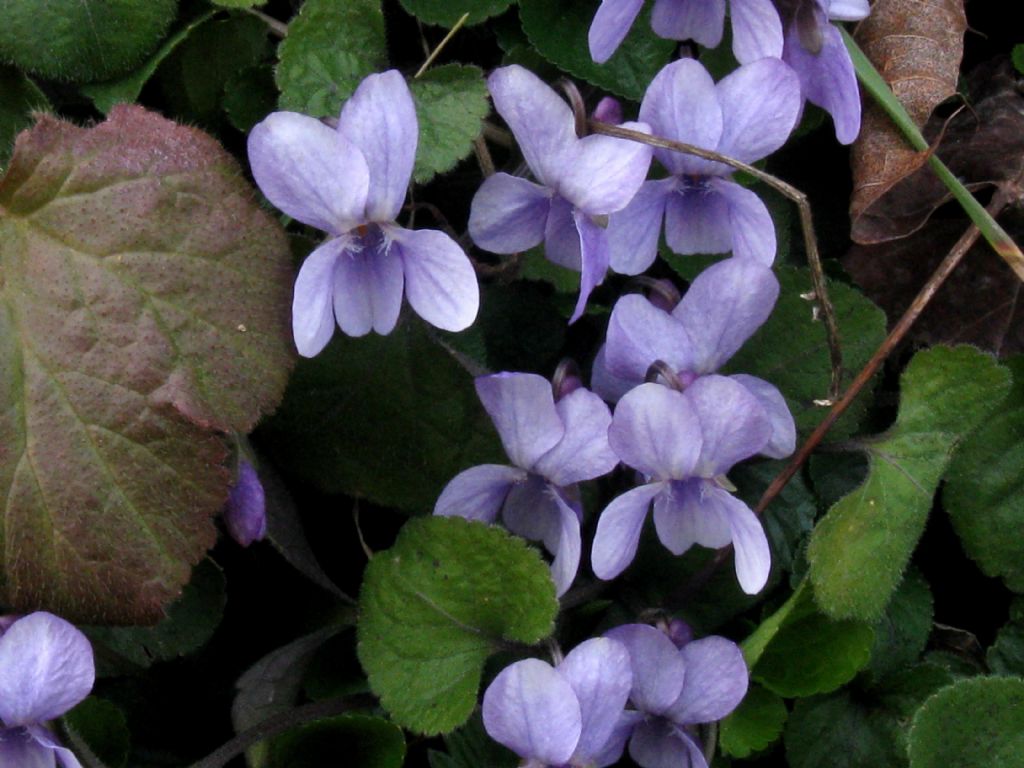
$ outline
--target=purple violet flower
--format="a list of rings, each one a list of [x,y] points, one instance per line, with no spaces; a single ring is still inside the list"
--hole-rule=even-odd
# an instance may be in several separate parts
[[[610,267],[617,272],[632,275],[645,271],[655,260],[663,219],[667,244],[677,254],[732,252],[734,256],[772,265],[776,250],[775,228],[767,208],[754,192],[730,180],[733,170],[722,164],[659,148],[653,154],[671,174],[668,178],[645,182],[628,206],[610,217],[608,236],[611,244]],[[750,164],[782,147],[797,122],[801,108],[800,85],[795,73],[778,59],[764,59],[742,66],[716,84],[699,62],[685,58],[663,67],[647,89],[640,110],[640,119],[651,126],[653,134],[719,152]]]
[[[514,663],[499,673],[484,694],[482,708],[484,725],[490,736],[525,759],[530,768],[546,766],[577,766],[581,768],[601,768],[613,764],[621,757],[629,730],[621,727],[623,711],[633,682],[628,653],[622,643],[606,638],[594,638],[579,645],[555,667],[537,659],[527,659]]]
[[[646,177],[652,152],[646,144],[599,135],[576,137],[574,116],[567,103],[532,73],[518,65],[496,69],[487,81],[496,110],[505,120],[519,144],[525,160],[539,183],[505,173],[493,174],[478,190],[471,204],[469,231],[474,241],[481,249],[500,254],[519,253],[544,242],[546,258],[557,264],[581,272],[581,292],[570,323],[582,316],[590,292],[603,281],[610,260],[606,216],[626,207]],[[625,122],[624,127],[647,132],[647,125]]]
[[[651,21],[654,32],[660,37],[675,40],[692,40],[708,48],[717,47],[722,39],[727,0],[655,0]],[[729,0],[733,38],[732,49],[739,63],[746,63],[765,57],[780,57],[783,47],[782,25],[778,13],[770,0]],[[603,0],[591,24],[588,38],[590,53],[595,62],[600,63],[607,61],[623,41],[641,9],[644,0]]]
[[[605,635],[627,647],[634,679],[629,697],[636,709],[626,711],[623,722],[629,724],[629,754],[642,768],[707,768],[707,764],[694,732],[696,725],[720,720],[734,710],[746,694],[749,675],[741,650],[736,644],[722,637],[710,636],[677,647],[664,633],[648,625],[632,624],[615,628]]]
[[[870,10],[868,0],[777,0],[785,20],[785,40],[782,58],[798,74],[803,97],[822,108],[832,116],[838,141],[843,144],[851,144],[858,136],[861,120],[861,101],[854,67],[839,30],[829,21],[856,21],[868,17]]]
[[[593,390],[607,401],[616,401],[632,388],[644,382],[652,365],[659,361],[686,387],[698,377],[716,372],[768,318],[778,297],[779,286],[772,270],[756,262],[733,257],[713,265],[700,274],[675,308],[668,312],[638,294],[625,295],[616,303],[609,322],[606,343],[599,351],[594,363]],[[796,433],[794,421],[784,398],[774,385],[757,377],[739,374],[729,378],[741,384],[760,401],[772,427],[771,439],[761,449],[762,455],[782,459],[795,449]]]
[[[288,112],[274,112],[252,129],[247,145],[254,179],[270,201],[289,216],[328,233],[329,238],[306,258],[296,281],[293,303],[293,334],[300,355],[315,356],[330,340],[336,323],[347,335],[387,334],[396,326],[404,292],[414,310],[428,323],[449,331],[463,330],[475,320],[480,297],[475,273],[466,253],[445,233],[434,230],[408,230],[394,223],[405,198],[414,163],[418,138],[418,124],[412,97],[402,75],[394,70],[366,77],[342,109],[336,130],[309,116]]]
[[[523,373],[500,373],[475,379],[477,392],[496,428],[513,466],[485,465],[469,468],[450,481],[435,504],[434,515],[452,515],[492,523],[500,517],[510,531],[529,540],[541,540],[553,557],[552,574],[559,597],[570,587],[578,569],[581,550],[580,523],[582,514],[574,484],[609,473],[619,461],[608,443],[609,409],[599,397],[585,388],[575,388],[555,402],[551,384],[541,376]]]
[[[770,569],[770,549],[762,525],[751,509],[729,492],[730,485],[725,477],[734,464],[760,452],[771,438],[771,424],[758,400],[742,384],[718,375],[701,376],[682,392],[651,382],[631,390],[618,402],[609,431],[609,443],[622,461],[645,475],[646,483],[616,498],[600,515],[591,554],[594,573],[605,581],[618,576],[633,560],[647,512],[653,501],[655,529],[662,544],[675,555],[681,555],[694,544],[717,549],[733,543],[738,581],[745,593],[755,594],[766,584]]]
[[[264,489],[256,470],[250,462],[242,457],[239,461],[236,481],[230,492],[223,514],[223,521],[230,536],[242,547],[247,547],[254,542],[264,539],[267,532],[266,506]]]
[[[46,612],[36,612],[15,620],[0,635],[0,766],[15,768],[52,768],[57,760],[64,768],[82,768],[71,751],[60,745],[55,736],[43,723],[61,716],[85,698],[93,687],[95,674],[92,648],[85,635],[67,621]]]

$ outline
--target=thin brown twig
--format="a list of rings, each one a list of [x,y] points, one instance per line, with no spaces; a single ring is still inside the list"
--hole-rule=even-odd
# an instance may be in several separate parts
[[[819,304],[826,331],[831,363],[831,377],[829,391],[829,399],[834,402],[840,392],[842,373],[842,357],[837,319],[834,308],[829,298],[813,226],[813,220],[810,206],[805,193],[776,177],[751,165],[714,151],[708,150],[689,144],[647,134],[594,120],[590,120],[590,130],[595,133],[626,139],[722,163],[746,173],[771,187],[792,201],[797,205],[815,296]]]
[[[948,277],[956,268],[982,233],[972,224],[951,249],[865,366],[857,375],[820,424],[801,446],[789,463],[771,482],[754,509],[755,514],[761,515],[807,460],[829,430],[848,408],[879,369],[882,364],[901,341]],[[732,553],[732,547],[728,546],[717,551],[714,557],[669,599],[671,604],[680,604],[703,586]],[[994,218],[1010,203],[1021,197],[1021,191],[1013,183],[999,188],[986,209]]]
[[[456,23],[428,56],[422,65],[414,75],[412,79],[419,79],[429,67],[433,63],[444,48],[461,28],[469,18],[470,13],[466,12],[460,17]]]

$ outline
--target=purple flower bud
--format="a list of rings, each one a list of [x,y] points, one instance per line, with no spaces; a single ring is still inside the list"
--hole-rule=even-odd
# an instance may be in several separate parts
[[[600,121],[606,123],[617,125],[623,122],[623,113],[621,104],[618,99],[610,96],[606,96],[600,100],[595,108],[592,116],[594,120]]]
[[[255,468],[243,457],[239,462],[238,475],[234,486],[231,491],[223,513],[223,518],[228,534],[239,544],[244,547],[264,538],[267,531],[265,496],[263,487]]]
[[[677,648],[681,648],[685,645],[692,641],[694,637],[692,628],[684,621],[678,618],[674,618],[670,620],[665,628],[665,632]]]

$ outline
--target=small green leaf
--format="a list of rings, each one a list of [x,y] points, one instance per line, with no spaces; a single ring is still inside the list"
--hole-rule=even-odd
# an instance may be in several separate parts
[[[767,748],[781,736],[788,714],[785,704],[781,697],[757,685],[752,685],[738,708],[720,723],[719,740],[723,753],[731,757],[744,758]]]
[[[278,224],[259,207],[236,162],[211,137],[132,105],[120,105],[100,124],[86,129],[47,116],[19,136],[10,167],[0,183],[0,478],[3,567],[0,590],[9,610],[47,608],[79,622],[141,623],[158,621],[216,537],[210,517],[222,507],[228,488],[223,431],[248,432],[282,395],[292,361],[288,316],[292,275],[286,239]]]
[[[827,398],[831,371],[824,324],[815,318],[813,305],[800,296],[811,289],[809,270],[778,267],[776,272],[781,288],[779,299],[770,318],[728,363],[727,372],[755,375],[774,383],[784,395],[800,432],[809,433],[824,417],[828,411],[814,401]],[[857,291],[843,283],[829,282],[829,291],[836,313],[841,336],[844,367],[843,387],[847,386],[853,375],[861,369],[884,338],[886,331],[885,314]],[[870,398],[866,396],[858,399],[829,433],[834,440],[853,433]]]
[[[885,614],[875,628],[875,642],[871,652],[871,660],[868,668],[875,679],[880,679],[892,673],[905,668],[916,661],[924,650],[932,629],[933,611],[933,602],[929,585],[917,570],[912,568],[902,582],[886,608]]]
[[[405,757],[405,740],[401,728],[381,718],[350,714],[321,720],[298,727],[275,739],[270,743],[268,765],[292,768],[322,768],[326,766],[349,765],[361,768],[401,768]]]
[[[87,755],[99,761],[106,768],[122,768],[126,765],[130,749],[130,735],[125,715],[119,707],[104,699],[90,696],[65,715],[62,720],[68,733],[70,745],[83,760],[85,765],[95,764],[87,761]]]
[[[506,10],[513,4],[514,0],[401,0],[401,4],[408,12],[427,24],[439,25],[451,28],[464,14],[468,13],[467,25],[476,24],[492,16],[498,15]]]
[[[752,670],[752,678],[780,696],[791,698],[830,692],[852,679],[869,661],[874,637],[873,629],[866,623],[848,620],[836,621],[816,612],[796,618],[790,617],[771,641]]]
[[[569,0],[520,0],[520,15],[524,31],[531,42],[542,55],[573,76],[587,81],[601,88],[635,101],[641,100],[648,85],[657,73],[668,61],[676,46],[675,42],[657,37],[651,29],[649,8],[641,14],[617,52],[604,64],[595,64],[591,58],[587,40],[588,31],[597,8],[594,4]]]
[[[141,667],[147,667],[156,662],[171,660],[196,651],[208,641],[220,623],[226,599],[225,580],[221,569],[210,560],[206,560],[194,569],[192,579],[183,591],[181,598],[169,607],[166,618],[153,627],[85,627],[84,631],[94,643],[101,644],[121,658]]]
[[[498,528],[457,518],[425,517],[407,521],[392,549],[377,553],[367,567],[362,588],[358,628],[359,656],[373,689],[396,722],[413,731],[429,734],[449,732],[466,721],[476,705],[482,667],[487,658],[502,647],[502,639],[532,645],[550,634],[558,607],[548,568],[532,548]]]
[[[1020,534],[1024,526],[1024,442],[1021,437],[1024,432],[1024,355],[1005,361],[1014,378],[1013,388],[999,408],[999,418],[988,421],[966,438],[954,457],[946,476],[947,481],[943,494],[943,501],[965,551],[987,575],[1001,577],[1009,588],[1017,592],[1024,592],[1024,538]]]
[[[969,347],[947,348],[939,347],[916,354],[901,377],[901,401],[897,422],[887,433],[861,443],[871,462],[868,477],[858,489],[838,502],[818,524],[809,543],[810,574],[817,603],[833,618],[857,618],[871,621],[880,618],[902,576],[923,528],[937,487],[957,442],[979,424],[1004,397],[1009,387],[1009,372],[989,356]]]
[[[1008,678],[973,678],[958,681],[940,691],[928,700],[915,715],[911,726],[909,750],[911,768],[1020,768],[1024,749],[1024,680]]]
[[[487,88],[481,71],[478,67],[449,64],[429,70],[410,84],[419,123],[419,139],[413,177],[417,183],[425,183],[436,175],[450,170],[462,159],[471,153],[474,139],[479,135],[482,121],[490,111]]]
[[[16,134],[31,124],[31,113],[36,110],[48,110],[50,106],[49,101],[32,80],[14,68],[0,65],[0,171],[5,167],[14,145],[14,141]]]
[[[276,80],[280,93],[279,109],[295,111],[316,117],[337,116],[343,103],[366,76],[386,68],[388,60],[383,17],[379,0],[306,0],[298,16],[290,22],[288,35],[278,48],[279,64],[276,70]]]
[[[36,0],[4,0],[0,5],[3,22],[0,26],[0,60],[6,60],[27,71],[53,79],[81,82],[110,79],[125,74],[155,48],[177,13],[178,0],[51,0],[41,3]]]
[[[986,660],[989,667],[993,672],[1002,675],[1024,677],[1024,597],[1017,597],[1011,605],[1009,621],[999,631],[995,641],[986,654]]]
[[[492,425],[479,403],[471,377],[448,352],[430,340],[423,324],[410,317],[387,336],[371,336],[355,339],[339,334],[318,357],[299,361],[280,410],[262,428],[278,465],[330,493],[344,493],[408,511],[430,512],[445,485],[460,471],[476,464],[506,461]]]
[[[147,59],[144,63],[129,74],[120,79],[87,84],[81,87],[81,92],[92,99],[96,108],[106,114],[118,103],[131,103],[136,101],[144,86],[154,74],[162,62],[182,44],[196,28],[208,21],[212,17],[213,11],[196,19],[167,39],[160,48]]]

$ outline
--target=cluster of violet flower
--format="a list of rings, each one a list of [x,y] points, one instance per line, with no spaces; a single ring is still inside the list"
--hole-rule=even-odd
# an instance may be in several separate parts
[[[734,547],[737,582],[750,595],[763,589],[770,572],[770,549],[761,523],[726,478],[734,465],[755,455],[782,458],[795,449],[795,426],[783,396],[771,383],[752,376],[717,373],[772,312],[780,288],[774,274],[775,230],[767,208],[755,193],[734,181],[728,165],[605,135],[578,135],[575,114],[560,96],[529,71],[516,65],[496,69],[487,80],[493,103],[519,145],[532,179],[500,172],[486,179],[472,201],[468,233],[479,248],[497,254],[519,253],[543,243],[546,259],[580,273],[580,293],[569,323],[583,315],[590,294],[612,271],[639,276],[655,262],[661,233],[676,254],[732,253],[696,277],[683,297],[666,281],[655,282],[652,296],[624,295],[613,307],[605,341],[594,360],[591,390],[564,367],[551,381],[534,374],[502,372],[477,378],[475,387],[512,464],[475,466],[454,477],[437,500],[434,513],[502,524],[515,534],[541,543],[552,556],[551,573],[559,597],[571,588],[581,564],[583,509],[578,485],[626,466],[636,471],[637,485],[608,504],[598,519],[590,559],[597,578],[614,579],[632,563],[649,509],[661,544],[677,556],[694,546]],[[404,294],[420,317],[441,329],[461,331],[474,321],[480,299],[472,265],[463,250],[442,231],[405,229],[396,223],[411,175],[419,131],[412,99],[401,74],[391,71],[366,78],[343,108],[336,129],[297,113],[275,112],[254,128],[248,140],[254,178],[268,199],[286,214],[329,235],[300,268],[293,299],[293,331],[299,354],[314,356],[329,342],[336,323],[346,334],[389,333],[397,322]],[[728,715],[745,695],[749,676],[739,647],[720,636],[691,641],[689,631],[633,624],[584,642],[553,666],[535,658],[518,661],[500,672],[483,696],[486,731],[532,766],[605,766],[617,761],[625,749],[643,767],[706,766],[695,728]],[[729,0],[734,52],[741,66],[718,82],[694,59],[672,61],[648,85],[636,122],[622,123],[622,108],[613,98],[600,101],[595,119],[715,151],[751,164],[782,147],[799,120],[806,99],[831,112],[839,141],[849,144],[859,131],[860,105],[852,64],[832,20],[856,20],[868,15],[868,0]],[[661,36],[714,46],[722,39],[726,0],[655,0],[651,23]],[[599,63],[611,56],[636,18],[644,0],[603,0],[590,30],[591,53]],[[647,180],[653,159],[665,170]]]
[[[482,710],[484,725],[490,736],[526,760],[526,767],[563,766],[602,768],[618,761],[628,745],[630,757],[643,768],[707,768],[707,764],[695,730],[697,725],[717,721],[729,714],[741,701],[748,687],[748,672],[740,647],[725,638],[712,636],[693,641],[686,626],[676,620],[664,631],[642,623],[619,626],[600,637],[583,642],[553,666],[535,658],[516,662],[499,673],[484,694]]]

